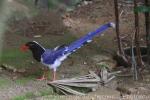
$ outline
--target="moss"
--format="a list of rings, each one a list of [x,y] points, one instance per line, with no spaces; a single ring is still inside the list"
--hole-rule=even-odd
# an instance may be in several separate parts
[[[24,95],[16,96],[11,99],[12,100],[22,100],[31,99],[35,97],[34,93],[32,92],[28,92]]]
[[[46,89],[45,89],[38,91],[38,94],[36,94],[32,92],[28,92],[23,95],[16,96],[11,99],[13,100],[20,100],[33,99],[37,97],[41,97],[51,95],[53,94],[53,92],[52,88],[48,88]],[[54,98],[54,95],[53,96]]]
[[[52,88],[46,88],[48,89],[44,89],[40,91],[38,92],[40,92],[40,96],[46,96],[52,94],[53,94],[53,92]]]
[[[1,76],[0,78],[0,88],[4,87],[9,85],[10,81],[10,80],[2,78]]]
[[[32,65],[31,62],[29,62],[31,58],[30,55],[30,53],[23,53],[18,50],[18,48],[14,49],[11,49],[3,51],[2,52],[1,58],[0,61],[1,64],[5,64],[19,68],[30,67]]]
[[[36,78],[32,76],[28,77],[25,77],[15,80],[16,84],[21,85],[23,85]]]

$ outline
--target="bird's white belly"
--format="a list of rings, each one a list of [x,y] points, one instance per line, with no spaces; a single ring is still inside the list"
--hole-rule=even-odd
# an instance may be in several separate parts
[[[65,54],[67,55],[64,55],[58,58],[59,61],[64,61],[67,57],[69,55]]]
[[[53,65],[52,63],[49,67],[49,68],[54,69],[55,69],[61,65],[61,60],[60,62],[57,58],[57,61],[56,59]]]
[[[64,55],[55,60],[54,64],[51,64],[50,67],[52,68],[56,68],[60,66],[63,60],[64,61],[67,57],[67,55]]]
[[[62,61],[64,61],[67,57],[69,54],[65,54],[67,55],[64,55],[55,60],[55,62],[54,63],[49,65],[49,64],[42,63],[45,64],[43,65],[50,67],[48,68],[52,69],[56,70],[58,66],[59,67],[61,65]],[[43,59],[42,60],[43,62]]]

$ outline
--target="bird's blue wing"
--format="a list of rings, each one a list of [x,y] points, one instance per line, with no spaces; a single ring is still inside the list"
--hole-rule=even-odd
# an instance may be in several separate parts
[[[114,25],[113,23],[109,23],[104,25],[103,25],[99,28],[96,30],[92,32],[90,32],[86,35],[82,37],[74,42],[67,46],[60,47],[53,50],[46,50],[42,56],[43,60],[44,63],[49,64],[53,64],[55,60],[65,55],[69,55],[70,54],[85,44],[91,41],[94,36],[98,35],[109,28],[110,27],[114,26]]]
[[[55,60],[58,59],[58,58],[63,56],[64,54],[64,52],[66,48],[62,47],[64,48],[62,48],[55,50],[47,50],[42,54],[41,59],[42,57],[42,62],[46,64],[54,64]]]
[[[113,23],[109,23],[104,25],[103,25],[94,31],[92,32],[90,32],[86,35],[77,40],[69,45],[66,51],[66,53],[72,53],[73,52],[85,44],[91,42],[93,37],[100,34],[104,31],[111,27],[115,27],[115,24]]]
[[[42,63],[47,64],[53,64],[55,60],[55,57],[52,51],[53,50],[46,49],[44,53],[41,55],[42,61]]]

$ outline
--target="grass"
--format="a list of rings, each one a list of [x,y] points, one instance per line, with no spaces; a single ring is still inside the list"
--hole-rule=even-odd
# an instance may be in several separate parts
[[[2,78],[1,76],[0,78],[0,88],[2,88],[9,85],[10,81],[10,80]]]
[[[24,95],[17,96],[13,98],[11,99],[13,100],[22,100],[31,99],[35,97],[34,93],[32,92],[28,92]]]
[[[17,96],[13,98],[11,99],[13,100],[23,100],[28,99],[24,96]]]
[[[32,92],[28,92],[23,95],[16,96],[11,99],[14,100],[20,100],[33,99],[37,97],[41,97],[51,95],[53,94],[52,88],[46,88],[48,89],[44,89],[40,91],[39,90],[37,94]]]
[[[15,83],[19,85],[24,85],[30,81],[31,80],[35,79],[35,77],[31,76],[29,77],[23,77],[19,79],[15,80]]]
[[[48,89],[44,89],[40,91],[38,92],[40,92],[40,96],[46,96],[52,94],[53,94],[53,92],[52,88],[46,88]]]
[[[2,52],[0,63],[3,64],[5,64],[19,68],[30,67],[32,65],[30,61],[29,63],[31,57],[29,56],[31,56],[30,53],[23,53],[18,50],[18,48],[14,48],[16,49],[10,49],[3,51]]]

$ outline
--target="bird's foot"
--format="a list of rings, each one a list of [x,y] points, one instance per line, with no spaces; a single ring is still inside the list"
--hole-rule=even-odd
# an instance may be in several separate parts
[[[48,80],[46,79],[48,78],[43,77],[35,79],[38,81]]]
[[[54,78],[53,80],[49,80],[48,83],[51,83],[55,81]]]
[[[53,82],[54,81],[50,80],[47,82],[49,84]]]

